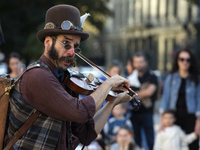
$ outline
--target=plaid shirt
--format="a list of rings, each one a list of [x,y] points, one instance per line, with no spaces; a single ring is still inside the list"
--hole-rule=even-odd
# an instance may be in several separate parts
[[[38,118],[23,136],[21,139],[20,139],[13,145],[14,149],[20,150],[23,146],[23,150],[28,149],[26,150],[35,149],[43,149],[54,150],[57,144],[61,128],[62,122],[61,120],[55,119],[50,117],[43,114],[42,115],[42,116]],[[26,103],[21,94],[16,90],[14,90],[11,97],[10,98],[10,105],[9,122],[8,135],[10,139],[12,138],[14,134],[24,123],[30,116],[34,111],[35,109]]]

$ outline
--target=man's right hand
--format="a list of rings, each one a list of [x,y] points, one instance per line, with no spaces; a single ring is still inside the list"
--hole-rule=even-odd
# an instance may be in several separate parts
[[[117,89],[127,91],[127,89],[123,88],[123,84],[124,85],[129,88],[130,86],[130,84],[128,80],[118,75],[115,75],[111,77],[106,80],[106,82],[108,82],[111,86],[113,88],[119,88]]]

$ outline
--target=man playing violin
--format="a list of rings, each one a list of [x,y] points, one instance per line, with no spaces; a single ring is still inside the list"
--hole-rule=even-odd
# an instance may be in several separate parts
[[[80,13],[78,9],[69,5],[58,5],[49,9],[46,14],[45,24],[45,28],[38,32],[37,37],[44,45],[44,53],[36,63],[41,66],[28,70],[22,77],[19,86],[19,91],[14,90],[10,104],[10,112],[9,125],[6,137],[7,137],[7,141],[11,140],[15,133],[35,110],[37,110],[42,113],[31,126],[13,146],[12,149],[52,149],[61,150],[74,149],[80,143],[87,145],[95,139],[97,135],[101,131],[109,116],[114,106],[120,103],[131,101],[131,97],[125,92],[118,95],[116,99],[108,102],[100,109],[108,94],[112,88],[122,88],[122,84],[129,87],[129,81],[118,75],[109,78],[104,82],[91,94],[81,99],[78,99],[78,94],[69,89],[64,83],[63,73],[65,76],[68,68],[74,64],[75,50],[79,48],[80,43],[88,38],[89,34],[82,29],[80,19]]]

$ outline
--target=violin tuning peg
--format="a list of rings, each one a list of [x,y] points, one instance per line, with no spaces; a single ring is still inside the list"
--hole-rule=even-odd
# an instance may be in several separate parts
[[[141,101],[135,97],[133,98],[136,103],[140,106],[141,106]]]
[[[136,107],[139,105],[135,102],[133,102],[133,105]]]
[[[128,102],[130,103],[134,110],[138,110],[139,109],[139,105],[134,99]]]

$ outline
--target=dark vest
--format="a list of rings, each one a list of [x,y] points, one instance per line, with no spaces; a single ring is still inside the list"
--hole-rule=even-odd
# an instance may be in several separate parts
[[[52,118],[44,114],[42,114],[42,116],[37,118],[37,119],[33,124],[23,136],[23,137],[14,144],[14,149],[20,149],[20,147],[22,147],[26,149],[43,149],[54,150],[57,144],[59,137],[61,129],[62,123],[62,121],[54,118]],[[9,120],[8,135],[9,139],[11,139],[16,131],[19,129],[35,110],[33,107],[26,103],[26,102],[23,98],[19,90],[20,83],[18,83],[15,87],[12,92],[12,94],[10,97],[10,105]]]

